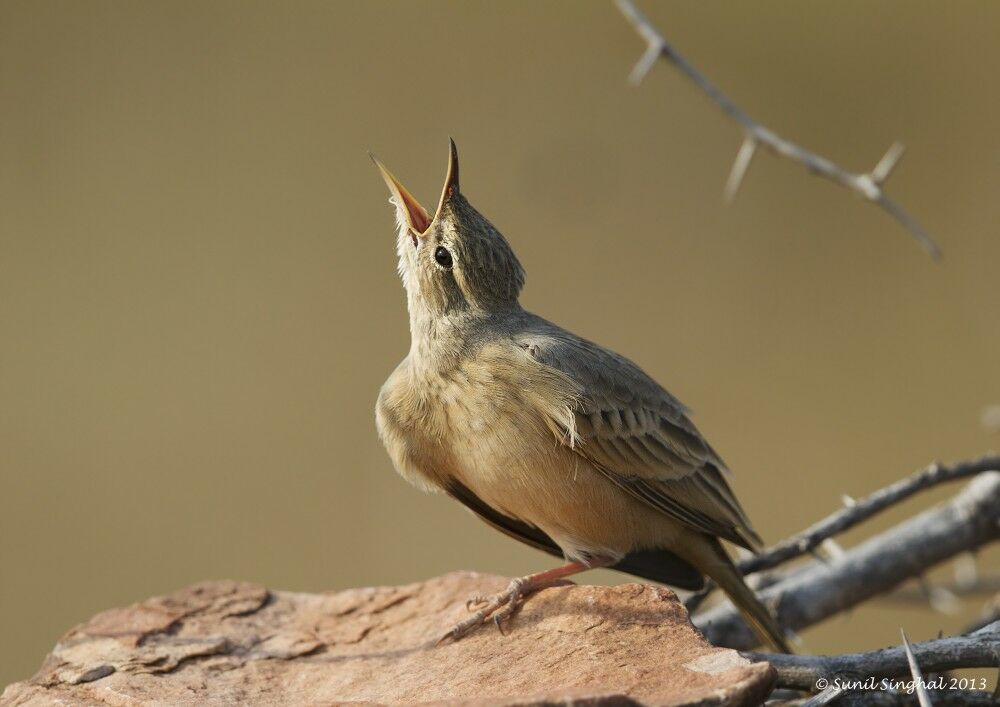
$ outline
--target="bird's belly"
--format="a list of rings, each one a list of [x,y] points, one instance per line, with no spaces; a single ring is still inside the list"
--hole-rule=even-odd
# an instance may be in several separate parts
[[[672,546],[677,535],[676,525],[663,515],[617,487],[581,455],[562,444],[546,429],[531,433],[531,426],[498,424],[471,434],[456,435],[450,442],[457,463],[454,472],[461,482],[487,504],[506,515],[538,527],[556,542],[571,559],[605,558],[618,559],[632,550]]]
[[[497,394],[495,386],[435,384],[428,395],[426,384],[417,391],[404,364],[388,380],[379,397],[376,416],[380,434],[399,474],[424,490],[445,490],[454,478],[496,511],[539,528],[557,543],[567,556],[578,560],[590,557],[618,558],[633,550],[673,547],[679,534],[677,523],[617,487],[580,454],[561,441],[543,417],[517,397],[517,393]]]

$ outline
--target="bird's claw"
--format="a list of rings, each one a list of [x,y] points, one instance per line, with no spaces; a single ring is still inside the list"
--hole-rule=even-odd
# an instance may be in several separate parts
[[[465,604],[466,610],[468,612],[472,612],[476,608],[489,603],[489,598],[479,595],[477,595],[467,600]]]
[[[522,579],[514,579],[505,590],[489,598],[478,596],[470,598],[466,603],[466,609],[471,612],[478,607],[473,614],[453,627],[437,640],[436,646],[448,640],[458,640],[483,624],[488,620],[492,621],[499,631],[504,635],[503,623],[512,617],[516,611],[521,600],[525,598],[532,590],[529,584]]]

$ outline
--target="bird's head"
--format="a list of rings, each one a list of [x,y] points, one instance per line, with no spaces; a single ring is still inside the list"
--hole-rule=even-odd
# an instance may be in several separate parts
[[[390,203],[395,206],[398,229],[397,247],[399,272],[406,290],[412,320],[415,315],[436,320],[492,314],[518,307],[518,296],[524,282],[524,272],[508,243],[495,227],[468,202],[459,189],[459,168],[456,146],[451,141],[447,176],[435,214],[431,216],[410,193],[377,159],[373,158],[391,193]]]

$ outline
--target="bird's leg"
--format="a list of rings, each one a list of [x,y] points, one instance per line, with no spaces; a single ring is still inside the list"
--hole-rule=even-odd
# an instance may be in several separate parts
[[[474,597],[466,603],[467,610],[472,611],[474,607],[481,606],[470,617],[456,625],[439,639],[438,644],[448,639],[457,640],[492,618],[496,626],[502,633],[501,623],[512,615],[520,602],[533,592],[556,584],[565,578],[591,568],[603,566],[607,562],[599,561],[592,561],[588,564],[575,561],[553,569],[529,575],[512,580],[506,589],[491,597]]]

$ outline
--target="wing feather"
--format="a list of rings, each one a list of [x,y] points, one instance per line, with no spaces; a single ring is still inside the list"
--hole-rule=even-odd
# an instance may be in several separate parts
[[[518,336],[518,343],[532,358],[572,380],[577,392],[572,410],[575,417],[575,452],[586,458],[618,486],[653,507],[695,529],[725,539],[754,551],[762,544],[724,478],[725,465],[687,416],[685,407],[629,360],[540,319],[536,326]]]

